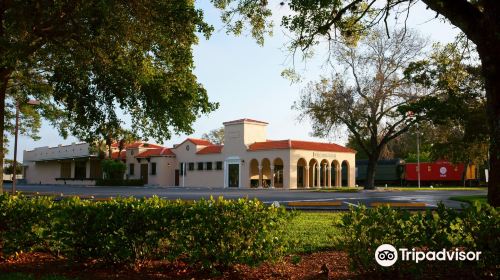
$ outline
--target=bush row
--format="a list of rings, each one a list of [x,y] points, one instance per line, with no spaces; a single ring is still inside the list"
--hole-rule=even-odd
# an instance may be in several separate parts
[[[145,182],[141,179],[97,179],[95,185],[98,186],[143,186]]]
[[[0,241],[5,255],[11,255],[21,251],[44,250],[76,260],[96,259],[111,263],[132,263],[136,261],[148,259],[180,259],[189,263],[201,265],[205,268],[217,269],[239,263],[252,265],[281,256],[286,250],[286,241],[282,240],[284,225],[290,216],[283,208],[269,207],[256,200],[241,199],[237,200],[210,199],[191,203],[164,200],[157,197],[142,199],[127,198],[101,202],[84,201],[77,198],[65,199],[56,203],[49,197],[39,197],[29,198],[4,195],[0,197]]]
[[[355,270],[367,272],[396,270],[414,273],[413,276],[419,275],[423,276],[424,271],[430,263],[422,262],[418,263],[397,261],[392,267],[384,268],[377,264],[374,257],[376,248],[383,244],[390,244],[397,248],[406,248],[427,251],[435,251],[459,249],[469,251],[481,251],[480,260],[476,263],[455,261],[445,262],[439,262],[440,267],[452,267],[471,266],[482,272],[495,270],[500,263],[500,215],[497,209],[486,204],[476,203],[460,211],[445,208],[443,204],[438,205],[437,210],[415,213],[383,207],[368,209],[364,207],[354,208],[344,215],[340,224],[342,235],[341,242],[351,258],[351,264]]]

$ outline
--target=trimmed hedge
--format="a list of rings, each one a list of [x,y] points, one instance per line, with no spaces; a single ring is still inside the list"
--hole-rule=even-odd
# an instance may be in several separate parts
[[[125,198],[102,202],[83,201],[77,198],[65,199],[57,203],[46,197],[37,197],[31,198],[2,195],[0,199],[0,241],[6,256],[22,251],[44,250],[76,260],[96,259],[109,263],[132,263],[139,260],[154,259],[182,260],[194,265],[200,265],[204,268],[218,269],[237,264],[257,265],[263,261],[276,259],[284,254],[287,248],[287,242],[282,238],[285,225],[291,215],[282,208],[269,207],[257,200],[240,199],[236,200],[211,199],[190,203],[164,200],[157,197],[146,199]]]
[[[470,267],[480,274],[493,272],[500,263],[500,214],[497,209],[487,204],[475,203],[461,211],[445,208],[443,204],[439,204],[437,210],[413,213],[403,210],[392,209],[389,207],[369,208],[362,206],[354,208],[343,216],[342,220],[338,225],[341,229],[341,238],[337,241],[350,255],[352,268],[365,273],[397,271],[411,272],[412,277],[423,276],[430,263],[437,263],[448,268],[453,267]],[[481,251],[482,253],[478,262],[456,261],[436,262],[428,262],[424,261],[417,264],[411,261],[397,261],[395,265],[386,268],[380,266],[376,263],[374,255],[377,247],[383,244],[392,244],[396,249],[403,248],[434,251],[447,250],[458,248],[468,251]]]
[[[95,185],[98,186],[143,186],[145,182],[141,179],[97,179]]]

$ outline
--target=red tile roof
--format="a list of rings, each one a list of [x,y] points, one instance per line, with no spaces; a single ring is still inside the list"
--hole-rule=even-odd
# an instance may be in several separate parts
[[[113,159],[117,159],[119,158],[123,160],[124,159],[126,159],[126,152],[127,151],[123,150],[121,151],[119,157],[118,154],[119,152],[118,151],[114,152],[112,152],[111,157]]]
[[[223,147],[222,145],[211,145],[213,146],[208,146],[198,151],[196,154],[212,154],[221,153],[221,151]]]
[[[263,124],[269,124],[266,122],[260,121],[246,118],[242,118],[244,119],[240,119],[226,122],[223,123],[224,125],[231,124],[239,123],[244,122],[251,122]]]
[[[138,147],[145,148],[163,148],[163,146],[155,144],[148,143],[142,142],[136,142],[134,143],[133,143],[126,145],[126,149],[135,148],[140,148]]]
[[[190,141],[196,145],[210,146],[213,145],[210,141],[202,139],[191,138],[187,138],[188,141]]]
[[[305,150],[322,151],[337,152],[354,153],[357,151],[332,143],[311,142],[307,141],[287,140],[268,140],[265,142],[256,142],[250,145],[248,150],[251,151],[265,150],[278,149],[298,149]]]
[[[157,156],[175,156],[175,155],[171,150],[170,148],[162,147],[163,148],[159,148],[149,149],[137,155],[136,158],[147,158]]]
[[[174,144],[174,148],[176,148],[180,146],[187,141],[189,141],[196,145],[201,146],[210,146],[214,145],[209,141],[202,139],[192,138],[188,138],[179,144],[175,145]]]

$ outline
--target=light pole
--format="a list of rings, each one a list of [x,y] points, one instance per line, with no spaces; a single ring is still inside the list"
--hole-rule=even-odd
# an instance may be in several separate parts
[[[419,134],[419,124],[420,123],[416,122],[417,134],[417,176],[418,188],[422,187],[421,186],[420,167],[420,159],[419,155],[420,151]],[[415,112],[410,111],[406,114],[411,118],[417,119],[414,113]]]
[[[13,169],[12,186],[12,195],[15,195],[16,191],[17,176],[16,172],[17,166],[17,146],[18,140],[19,120],[19,102],[20,101],[16,100],[15,108],[16,112],[15,123],[15,130],[14,151]],[[39,105],[41,101],[35,100],[28,100],[27,103],[29,105]]]
[[[418,188],[422,187],[421,186],[420,170],[420,166],[419,149],[419,125],[417,121],[416,125],[417,131],[417,172]]]

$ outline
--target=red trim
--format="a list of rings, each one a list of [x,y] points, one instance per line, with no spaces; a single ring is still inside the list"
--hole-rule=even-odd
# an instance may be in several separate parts
[[[255,120],[246,118],[242,118],[244,119],[240,119],[226,122],[222,123],[225,125],[229,124],[233,124],[245,122],[250,122],[262,124],[267,124],[265,125],[269,124],[266,122]]]

